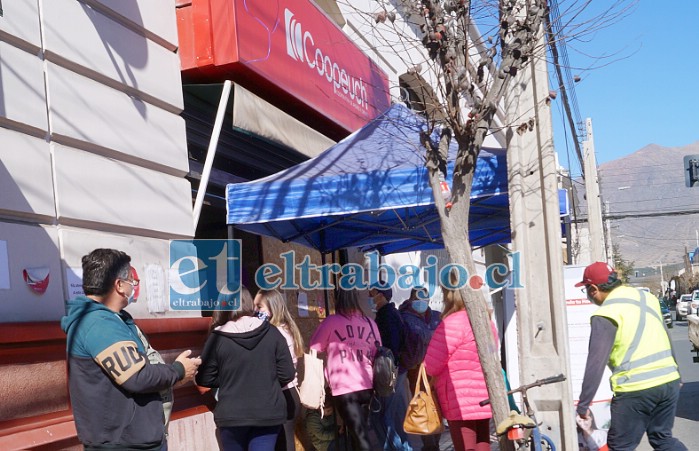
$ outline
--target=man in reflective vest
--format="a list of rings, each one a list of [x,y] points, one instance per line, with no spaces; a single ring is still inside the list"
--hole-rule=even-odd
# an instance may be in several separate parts
[[[581,418],[586,419],[590,416],[589,406],[599,386],[606,363],[612,372],[610,381],[614,395],[611,405],[611,425],[607,439],[609,450],[636,450],[645,432],[653,449],[672,450],[688,450],[679,440],[672,437],[672,432],[680,386],[680,375],[660,309],[658,299],[650,293],[623,285],[615,270],[606,263],[596,262],[585,268],[582,281],[576,284],[577,288],[584,286],[589,300],[601,307],[591,316],[591,331],[588,357],[577,412]]]

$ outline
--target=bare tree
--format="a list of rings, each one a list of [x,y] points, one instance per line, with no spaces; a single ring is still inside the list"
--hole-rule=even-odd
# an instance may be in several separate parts
[[[447,120],[438,149],[430,145],[430,140],[422,138],[426,147],[430,181],[441,222],[443,241],[453,263],[465,266],[470,274],[476,274],[469,237],[468,224],[471,188],[477,159],[486,136],[490,131],[499,105],[512,78],[532,56],[546,8],[546,1],[501,1],[500,6],[500,27],[496,42],[486,52],[475,70],[468,71],[469,38],[467,32],[471,18],[469,12],[470,2],[445,2],[444,8],[438,1],[426,1],[424,12],[427,37],[423,42],[437,62],[444,93],[443,113]],[[502,368],[490,330],[490,320],[485,299],[481,290],[473,290],[463,287],[461,292],[475,337],[493,409],[494,420],[497,425],[506,418],[509,410],[506,399]],[[451,209],[440,194],[440,171],[446,164],[447,151],[451,132],[459,148],[453,171]],[[462,111],[461,100],[465,94],[471,99],[471,108],[466,114]],[[451,27],[446,27],[448,14],[455,18]],[[495,57],[500,56],[497,66]]]
[[[544,45],[553,45],[564,40],[564,29],[581,36],[613,23],[629,11],[627,3],[634,4],[635,0],[615,0],[594,18],[583,18],[585,9],[590,5],[591,0],[571,0],[564,10],[569,19],[564,23],[560,13],[552,18],[550,4],[554,4],[558,13],[558,1],[548,0],[378,0],[378,9],[366,11],[376,23],[393,23],[397,10],[412,27],[413,35],[403,34],[395,27],[395,36],[382,36],[387,43],[386,51],[398,53],[407,48],[423,48],[428,58],[421,61],[406,55],[404,61],[410,72],[419,73],[425,64],[434,76],[435,93],[430,89],[423,90],[425,111],[430,127],[420,139],[425,149],[428,170],[436,207],[440,216],[443,241],[452,263],[464,266],[471,275],[476,273],[469,236],[469,221],[470,197],[476,162],[486,137],[497,126],[511,127],[517,133],[527,133],[534,128],[536,117],[510,118],[510,123],[504,125],[496,118],[513,79],[536,56],[546,55]],[[492,337],[486,301],[482,291],[463,288],[461,292],[475,337],[489,392],[496,424],[505,419],[509,411],[497,348]],[[440,186],[446,175],[448,149],[452,139],[459,145],[455,161],[450,199],[443,198]],[[429,137],[435,129],[441,130],[439,143],[435,146]],[[544,102],[548,103],[557,96],[553,92]]]

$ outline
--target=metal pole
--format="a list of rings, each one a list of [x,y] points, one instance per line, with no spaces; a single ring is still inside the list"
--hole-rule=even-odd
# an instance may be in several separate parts
[[[326,317],[329,316],[329,307],[328,290],[326,287],[324,290],[323,288],[324,298],[324,303],[325,307]],[[322,252],[321,253],[321,266],[325,268],[326,262],[326,254]],[[334,252],[332,253],[333,259],[333,264],[334,262]]]
[[[196,233],[204,198],[206,192],[210,174],[219,139],[221,129],[231,89],[232,83],[229,79],[224,84],[211,138],[206,157],[204,166],[201,177],[193,211],[193,218],[194,232]]]

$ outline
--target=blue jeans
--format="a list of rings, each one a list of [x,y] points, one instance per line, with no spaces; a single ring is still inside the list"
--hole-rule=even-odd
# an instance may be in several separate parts
[[[273,426],[258,427],[254,426],[228,427],[220,427],[220,433],[221,442],[223,451],[274,451],[278,434],[282,427],[281,425]]]
[[[409,394],[407,386],[407,373],[403,372],[398,374],[395,387],[395,393],[389,396],[379,398],[380,404],[380,411],[376,412],[372,411],[372,421],[375,432],[380,444],[383,443],[383,451],[389,451],[395,450],[404,451],[412,451],[412,447],[409,443],[407,436],[403,428],[403,424],[409,401]]]
[[[685,445],[677,439],[672,437],[672,432],[679,393],[679,379],[662,385],[639,391],[614,394],[611,405],[611,425],[607,438],[607,443],[611,451],[634,451],[642,440],[644,432],[647,434],[649,442],[654,450],[673,451],[687,451]]]

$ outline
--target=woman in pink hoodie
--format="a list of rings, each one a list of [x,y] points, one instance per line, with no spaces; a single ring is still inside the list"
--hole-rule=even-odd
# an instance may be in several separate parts
[[[336,313],[327,317],[316,330],[310,340],[310,348],[327,354],[325,372],[337,409],[351,434],[354,443],[353,450],[368,451],[372,448],[369,441],[369,412],[368,405],[371,399],[373,384],[373,358],[376,351],[375,341],[381,341],[376,323],[364,315],[360,307],[356,290],[339,290],[335,307]]]
[[[478,355],[474,336],[462,297],[458,291],[444,289],[444,309],[441,322],[435,331],[429,344],[424,361],[427,374],[434,376],[437,395],[444,416],[448,421],[454,449],[458,451],[468,450],[485,451],[490,450],[490,433],[489,423],[492,415],[490,405],[481,408],[479,402],[489,397],[482,369]]]

